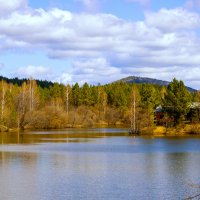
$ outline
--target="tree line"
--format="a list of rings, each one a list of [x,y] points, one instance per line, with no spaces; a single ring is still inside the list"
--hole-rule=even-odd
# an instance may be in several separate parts
[[[155,125],[155,109],[160,105],[164,108],[165,114],[162,120],[173,119],[175,125],[181,123],[186,120],[190,111],[189,106],[193,102],[200,102],[199,93],[190,93],[185,87],[183,82],[175,79],[166,87],[152,84],[130,84],[122,82],[117,82],[110,84],[93,86],[86,83],[81,86],[77,83],[73,85],[67,85],[56,83],[47,84],[46,86],[33,79],[25,80],[21,83],[14,83],[3,79],[0,83],[0,125],[12,128],[18,128],[22,129],[29,128],[41,129],[48,128],[58,128],[86,126],[106,126],[121,125],[129,127],[131,125],[133,98],[134,93],[136,123],[138,128],[149,127]],[[199,121],[198,113],[190,113],[190,120]]]

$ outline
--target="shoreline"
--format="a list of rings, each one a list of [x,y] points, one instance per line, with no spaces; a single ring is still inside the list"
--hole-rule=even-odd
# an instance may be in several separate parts
[[[179,125],[181,126],[167,128],[163,126],[159,126],[145,127],[140,130],[140,134],[136,135],[139,136],[147,136],[162,137],[166,137],[173,136],[171,137],[178,136],[176,137],[187,136],[200,136],[200,124],[187,124],[185,125]],[[32,127],[25,127],[25,129],[13,128],[7,128],[7,127],[3,129],[1,127],[0,132],[3,133],[14,133],[30,131],[45,130],[62,130],[70,128],[71,129],[81,128],[85,129],[90,128],[123,128],[127,129],[127,134],[131,136],[134,136],[134,134],[128,134],[129,127],[127,125],[123,124],[113,124],[115,125],[109,124],[111,125],[105,124],[98,124],[91,126],[78,125],[74,126],[70,125],[65,127],[57,128],[51,128],[39,129]]]

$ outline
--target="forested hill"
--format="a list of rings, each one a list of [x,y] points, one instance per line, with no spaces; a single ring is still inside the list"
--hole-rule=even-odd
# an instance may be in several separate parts
[[[29,80],[27,79],[20,79],[16,77],[17,78],[8,78],[1,76],[0,77],[0,81],[4,80],[5,81],[8,83],[11,83],[15,85],[16,83],[19,87],[20,86],[24,83],[22,82],[26,82]],[[36,80],[38,86],[42,87],[43,88],[50,88],[48,87],[53,86],[53,82],[44,80]]]
[[[169,83],[168,81],[164,81],[156,79],[144,77],[131,76],[118,80],[120,81],[128,83],[147,83],[161,85],[167,86]]]
[[[171,82],[156,79],[144,77],[130,76],[119,80],[119,82],[121,81],[127,83],[139,83],[137,84],[142,83],[140,84],[144,83],[153,84],[159,85],[166,86]],[[196,90],[192,88],[188,87],[186,88],[191,92],[195,92]]]

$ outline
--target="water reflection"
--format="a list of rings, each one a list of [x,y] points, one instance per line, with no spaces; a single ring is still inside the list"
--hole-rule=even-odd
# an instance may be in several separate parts
[[[0,199],[17,200],[41,200],[86,199],[132,199],[182,199],[196,191],[189,186],[188,182],[198,183],[200,179],[200,138],[138,138],[128,137],[125,130],[112,129],[108,130],[88,130],[81,130],[75,131],[76,130],[58,131],[58,135],[55,131],[50,132],[46,131],[21,133],[17,136],[16,134],[0,134],[1,143],[0,148]]]
[[[127,129],[111,129],[106,128],[102,129],[73,129],[61,130],[43,131],[31,131],[8,133],[4,133],[0,132],[0,138],[1,144],[32,144],[36,143],[59,142],[57,143],[64,142],[88,142],[93,138],[98,138],[116,136],[123,136],[128,135],[128,133]]]

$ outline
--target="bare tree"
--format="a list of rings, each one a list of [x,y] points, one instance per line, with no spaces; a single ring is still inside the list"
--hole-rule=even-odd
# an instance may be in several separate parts
[[[37,84],[36,81],[31,78],[30,78],[28,82],[29,94],[29,111],[33,111],[36,107],[38,103],[39,99],[37,88]]]
[[[5,94],[6,90],[5,89],[5,83],[2,79],[1,84],[1,120],[3,120],[5,107]]]
[[[67,115],[68,117],[69,109],[69,97],[70,91],[70,87],[68,84],[66,87],[66,109]]]
[[[131,125],[130,128],[130,132],[131,134],[135,134],[139,133],[139,128],[137,123],[138,115],[138,107],[139,97],[139,93],[136,86],[134,85],[132,88],[131,96],[130,107],[130,121]]]
[[[28,106],[30,106],[29,101],[29,93],[30,95],[26,82],[25,81],[22,85],[22,88],[21,86],[20,91],[16,99],[16,108],[18,116],[18,128],[22,128],[23,129],[25,125],[25,115],[28,111],[30,107]]]

